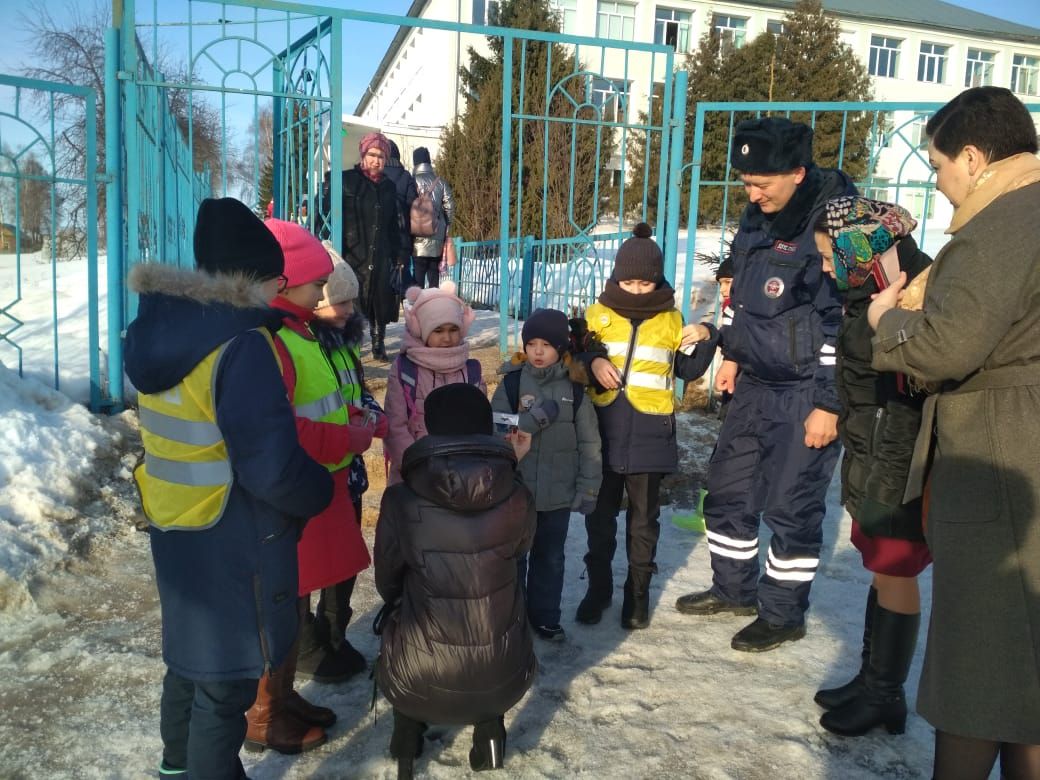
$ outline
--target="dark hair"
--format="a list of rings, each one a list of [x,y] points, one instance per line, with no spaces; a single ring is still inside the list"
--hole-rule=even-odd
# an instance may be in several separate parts
[[[995,162],[1020,153],[1036,153],[1038,148],[1036,127],[1029,112],[1024,105],[1010,90],[1001,87],[985,86],[965,90],[935,113],[926,124],[925,131],[935,148],[947,157],[957,157],[966,145],[974,145],[984,154],[989,162]]]

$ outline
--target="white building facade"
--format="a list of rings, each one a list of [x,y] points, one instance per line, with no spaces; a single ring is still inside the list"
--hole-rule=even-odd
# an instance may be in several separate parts
[[[857,2],[853,0],[824,0],[824,10],[839,21],[843,40],[869,70],[876,101],[946,102],[968,86],[993,85],[1008,87],[1026,103],[1040,102],[1040,29],[1022,26],[935,0]],[[425,144],[436,157],[440,129],[464,112],[465,99],[455,74],[468,63],[467,48],[488,54],[486,39],[481,35],[417,28],[402,28],[392,42],[355,114],[397,139],[407,165],[411,148]],[[688,0],[550,0],[560,17],[562,33],[605,39],[662,43],[674,47],[678,55],[693,52],[702,36],[714,27],[738,48],[763,33],[783,34],[783,15],[793,7],[794,2],[704,2]],[[876,169],[871,196],[899,200],[919,217],[925,215],[941,219],[948,216],[949,204],[926,193],[930,173],[923,155],[913,153],[922,143],[924,121],[910,112],[897,112],[884,123],[899,130],[887,140]],[[414,0],[408,16],[477,25],[492,23],[499,0]],[[647,105],[646,89],[664,75],[640,72],[628,65],[626,84],[622,72],[614,73],[610,56],[603,60],[603,75],[630,96],[629,111]]]

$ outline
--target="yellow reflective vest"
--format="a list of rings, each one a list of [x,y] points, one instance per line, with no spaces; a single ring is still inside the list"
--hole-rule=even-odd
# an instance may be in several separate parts
[[[223,436],[216,422],[215,386],[219,365],[230,339],[209,353],[180,383],[161,393],[139,395],[139,422],[145,453],[142,463],[135,468],[134,477],[139,489],[145,514],[151,525],[161,530],[203,530],[216,524],[224,513],[233,480],[233,474]],[[268,341],[274,353],[272,336],[265,328],[258,328]]]
[[[341,386],[335,369],[317,340],[305,338],[290,328],[283,326],[277,334],[285,345],[292,359],[296,376],[295,386],[291,402],[297,416],[320,422],[349,425],[349,414],[347,400]],[[323,463],[330,472],[336,472],[348,466],[354,457],[353,453],[348,453],[339,463]]]
[[[362,389],[358,365],[360,361],[360,356],[348,347],[344,346],[331,353],[330,359],[339,379],[341,393],[345,401],[350,405],[358,408],[362,408],[361,397]]]
[[[600,392],[590,389],[589,395],[595,405],[602,407],[613,403],[619,393],[624,393],[628,401],[637,411],[648,414],[671,414],[674,410],[674,383],[673,364],[675,351],[679,348],[682,336],[682,316],[676,309],[660,313],[634,327],[632,321],[597,301],[586,310],[586,318],[589,331],[601,340],[608,352],[608,357],[621,374],[622,389]]]

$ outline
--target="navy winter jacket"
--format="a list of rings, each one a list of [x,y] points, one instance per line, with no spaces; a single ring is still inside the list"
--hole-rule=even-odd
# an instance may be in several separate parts
[[[174,387],[217,346],[231,339],[217,370],[215,400],[217,423],[228,449],[234,480],[223,516],[214,526],[203,531],[151,531],[151,544],[162,613],[164,661],[171,670],[188,679],[206,681],[259,678],[266,669],[281,665],[296,636],[298,575],[296,545],[301,522],[320,513],[332,499],[332,480],[326,469],[308,457],[298,442],[294,417],[271,346],[255,328],[279,328],[281,315],[263,306],[255,285],[237,277],[215,276],[163,266],[137,266],[129,279],[132,289],[141,294],[138,317],[128,326],[124,362],[129,378],[141,393],[158,393]]]
[[[741,370],[766,383],[811,380],[815,382],[813,402],[815,407],[838,413],[840,407],[835,387],[835,350],[842,317],[842,300],[834,281],[823,272],[821,259],[814,242],[814,225],[828,198],[857,193],[853,184],[843,172],[811,167],[789,203],[776,215],[766,215],[753,203],[745,209],[731,249],[734,271],[730,305],[734,312],[732,324],[722,328],[723,355],[739,364]]]

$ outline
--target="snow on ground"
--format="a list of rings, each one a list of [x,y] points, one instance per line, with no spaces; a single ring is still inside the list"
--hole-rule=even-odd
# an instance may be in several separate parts
[[[599,778],[929,778],[932,729],[912,714],[906,735],[843,739],[822,731],[812,696],[818,685],[845,682],[858,665],[863,604],[869,579],[848,539],[850,519],[838,505],[837,483],[830,488],[823,554],[805,639],[759,656],[731,651],[728,640],[747,620],[733,617],[693,618],[674,611],[676,597],[710,585],[710,561],[704,538],[670,523],[671,515],[691,512],[719,426],[713,418],[692,411],[678,416],[684,471],[668,481],[650,628],[629,634],[619,627],[620,591],[600,626],[578,626],[571,619],[583,592],[584,527],[579,515],[572,518],[563,606],[567,641],[561,645],[537,644],[541,673],[528,695],[508,714],[507,774],[524,778],[594,777]],[[153,774],[159,760],[158,707],[161,675],[159,611],[146,535],[135,530],[137,504],[130,474],[136,447],[135,414],[97,418],[43,384],[52,382],[50,265],[23,265],[22,301],[14,312],[28,323],[19,333],[30,379],[18,380],[7,352],[0,367],[0,776],[7,778],[138,778]],[[372,682],[365,677],[336,686],[302,685],[305,696],[338,711],[327,745],[305,756],[245,755],[248,772],[258,780],[281,778],[394,778],[396,769],[386,753],[392,722],[384,700],[370,713]],[[86,398],[85,262],[58,264],[59,334],[76,359],[62,362],[62,388],[77,401]],[[467,730],[435,729],[416,767],[421,778],[469,777]],[[370,623],[379,605],[369,572],[360,577],[350,638],[371,660],[379,648]],[[696,265],[692,282],[699,290],[693,320],[711,313],[715,295],[711,267]],[[499,320],[495,312],[479,312],[470,336],[476,347],[497,343]],[[915,695],[921,649],[907,688],[910,701]],[[621,554],[614,565],[618,586],[625,577]],[[702,235],[707,250],[718,243],[718,233]],[[388,331],[390,349],[401,332],[399,324]],[[929,602],[930,574],[922,576],[925,603]],[[0,257],[0,273],[14,268]]]

